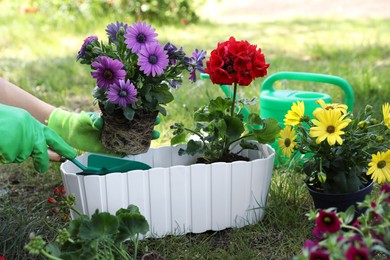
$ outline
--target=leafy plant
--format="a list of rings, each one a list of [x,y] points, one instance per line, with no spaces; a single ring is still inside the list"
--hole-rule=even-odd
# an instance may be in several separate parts
[[[80,213],[77,209],[74,208],[75,200],[74,196],[66,196],[61,202],[53,198],[49,198],[48,202],[57,205],[53,208],[59,207],[63,209],[69,207],[80,216],[76,219],[70,221],[68,226],[59,230],[55,241],[47,244],[41,236],[32,236],[30,241],[25,247],[30,253],[37,255],[41,254],[50,259],[136,259],[140,234],[144,235],[149,231],[149,226],[145,218],[140,212],[137,206],[133,205],[129,205],[126,209],[119,209],[115,215],[105,212],[96,211],[91,217]],[[128,240],[132,241],[134,246],[134,255],[131,257],[127,252],[125,242]]]
[[[363,113],[357,116],[347,112],[347,106],[342,104],[325,104],[324,100],[319,100],[320,107],[313,112],[314,119],[310,120],[304,111],[304,103],[299,101],[295,103],[285,116],[286,127],[280,132],[281,136],[278,141],[280,149],[285,156],[303,156],[303,170],[307,176],[306,183],[319,190],[331,193],[345,193],[358,191],[368,183],[368,174],[375,182],[382,183],[390,181],[390,145],[388,137],[390,133],[390,107],[388,102],[382,105],[383,120],[379,120],[373,117],[373,110],[371,106],[367,106]]]
[[[295,257],[296,260],[311,259],[371,259],[376,256],[386,258],[390,257],[390,187],[387,183],[381,187],[379,196],[368,195],[362,203],[358,206],[363,213],[354,221],[355,210],[353,205],[345,212],[335,213],[333,209],[314,211],[312,210],[308,215],[309,219],[316,222],[313,232],[316,239],[315,241],[307,240],[303,248],[302,255]]]
[[[250,114],[246,123],[242,121],[244,116],[241,114],[231,116],[230,109],[233,101],[230,99],[224,99],[220,97],[210,101],[209,106],[203,106],[193,114],[197,126],[193,129],[185,128],[182,123],[176,123],[170,128],[174,129],[174,136],[171,141],[172,145],[186,141],[188,133],[198,138],[193,138],[188,141],[185,149],[179,149],[179,155],[188,154],[193,155],[198,154],[202,154],[204,159],[210,163],[225,158],[230,152],[229,148],[235,142],[240,141],[241,149],[257,149],[257,146],[247,141],[255,140],[261,143],[274,142],[275,134],[280,130],[274,119],[261,119],[258,114],[254,113]]]
[[[208,105],[202,107],[194,113],[194,120],[196,124],[194,129],[187,128],[181,123],[176,123],[170,127],[174,130],[174,136],[171,141],[172,145],[188,141],[185,149],[180,149],[178,153],[194,155],[197,154],[202,154],[204,160],[209,163],[217,161],[231,161],[231,157],[230,148],[232,144],[238,141],[243,149],[257,149],[255,145],[251,144],[248,140],[255,140],[261,143],[273,142],[280,129],[277,120],[272,118],[266,119],[262,119],[257,113],[250,113],[246,119],[242,113],[245,104],[251,103],[246,100],[237,100],[237,85],[248,86],[255,78],[266,76],[269,65],[265,61],[264,55],[256,45],[252,45],[245,41],[236,41],[234,37],[230,37],[228,41],[218,44],[217,48],[211,52],[210,60],[206,62],[207,66],[206,71],[209,75],[211,80],[214,84],[233,84],[233,99],[224,99],[220,97],[210,101]],[[187,141],[187,135],[192,135],[191,139]]]
[[[190,74],[189,81],[196,82],[196,70],[203,72],[203,62],[206,52],[195,50],[189,58],[182,49],[168,42],[163,47],[156,38],[155,28],[148,24],[140,22],[129,25],[122,22],[111,23],[106,28],[108,43],[99,41],[97,36],[90,36],[85,39],[77,57],[81,64],[87,64],[91,70],[91,76],[96,79],[96,86],[93,91],[94,102],[104,108],[108,114],[112,114],[116,111],[122,111],[127,120],[132,121],[137,110],[143,110],[160,113],[166,116],[166,110],[164,106],[173,101],[172,88],[177,88],[181,85],[184,71]]]

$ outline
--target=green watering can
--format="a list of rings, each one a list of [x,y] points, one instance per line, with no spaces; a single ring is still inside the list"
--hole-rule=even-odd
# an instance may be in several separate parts
[[[345,96],[345,103],[348,107],[348,111],[352,111],[354,103],[354,93],[352,88],[347,81],[340,77],[322,74],[299,72],[278,72],[265,79],[260,89],[260,96],[259,100],[260,104],[260,116],[263,118],[276,118],[282,127],[285,115],[290,110],[293,103],[299,101],[303,101],[305,105],[305,114],[312,117],[312,113],[319,105],[315,102],[319,99],[323,99],[325,103],[332,103],[331,97],[326,93],[292,90],[275,90],[272,85],[279,80],[292,80],[318,82],[332,84],[340,87],[343,91]],[[227,85],[220,85],[220,87],[227,97],[232,98],[233,94],[233,90]],[[245,106],[241,112],[244,116],[245,122],[250,113],[250,112]],[[202,73],[199,78],[209,79],[209,74]]]
[[[278,121],[282,127],[284,126],[283,121],[286,113],[290,110],[293,103],[299,101],[303,101],[305,106],[305,114],[312,118],[312,112],[320,106],[315,102],[319,99],[323,99],[325,103],[332,103],[331,97],[326,93],[306,91],[290,90],[275,90],[273,85],[276,81],[283,80],[290,80],[326,83],[338,86],[343,90],[345,97],[344,105],[345,103],[348,107],[348,111],[352,111],[354,103],[354,93],[352,88],[348,82],[342,78],[334,76],[323,74],[300,72],[278,72],[266,78],[263,83],[260,90],[260,116],[263,118],[268,118],[272,117],[278,120]]]

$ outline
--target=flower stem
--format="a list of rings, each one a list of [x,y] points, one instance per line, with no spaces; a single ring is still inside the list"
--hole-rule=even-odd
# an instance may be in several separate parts
[[[237,88],[237,84],[235,81],[233,84],[233,94],[232,103],[231,110],[231,114],[232,118],[234,116],[235,108],[236,96]]]

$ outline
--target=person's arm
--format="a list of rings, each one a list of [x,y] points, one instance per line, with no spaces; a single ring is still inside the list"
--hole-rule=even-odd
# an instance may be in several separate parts
[[[30,114],[42,123],[47,124],[47,120],[48,120],[51,114],[56,108],[56,107],[49,104],[41,100],[33,95],[13,84],[1,78],[0,79],[0,103],[7,105],[21,108],[28,111]]]

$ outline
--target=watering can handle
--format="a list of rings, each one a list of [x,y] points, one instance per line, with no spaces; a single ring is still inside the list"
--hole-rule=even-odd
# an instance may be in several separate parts
[[[273,85],[275,81],[282,80],[296,80],[316,82],[327,83],[335,85],[340,87],[343,91],[345,95],[345,103],[348,107],[348,111],[352,111],[354,103],[354,93],[352,88],[347,81],[340,77],[330,75],[313,73],[299,72],[279,72],[274,74],[273,74],[266,78],[263,82],[261,87],[261,91],[267,90],[271,92],[274,91]]]

